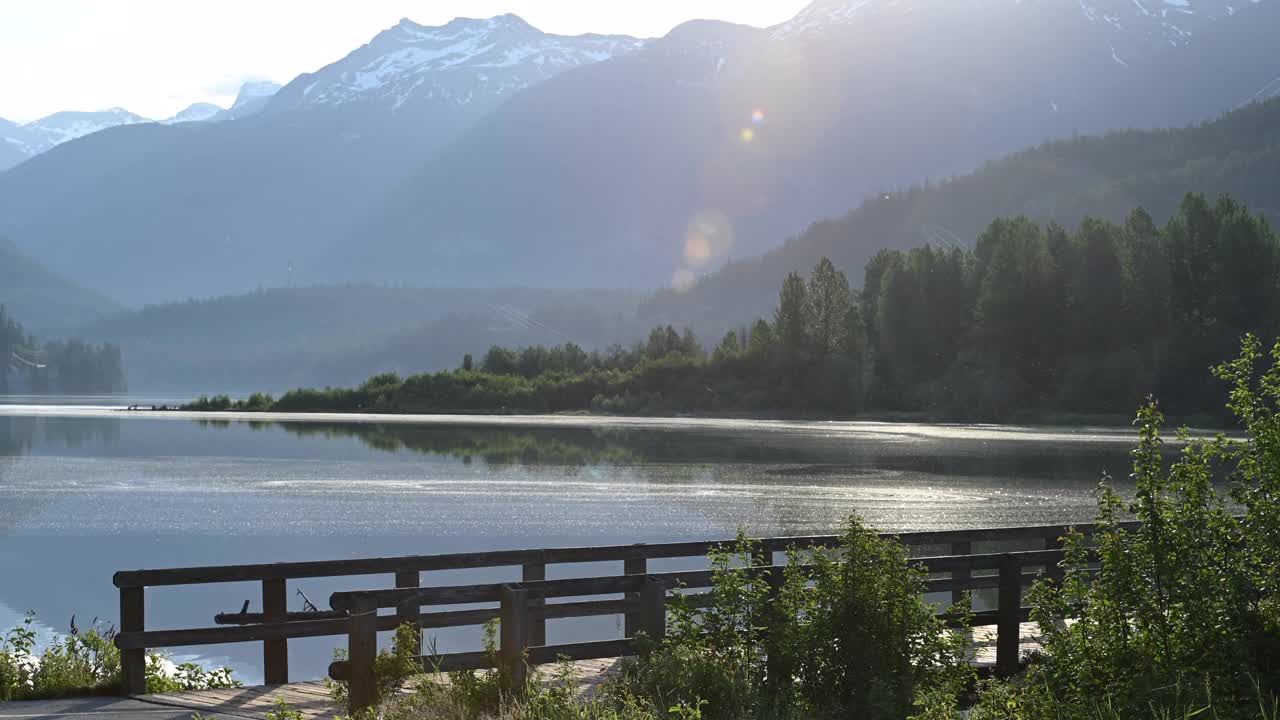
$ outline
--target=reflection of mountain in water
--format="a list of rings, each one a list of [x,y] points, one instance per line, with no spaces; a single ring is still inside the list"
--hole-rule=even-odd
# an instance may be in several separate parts
[[[119,443],[120,433],[119,420],[103,418],[77,418],[0,416],[0,494],[4,503],[4,512],[0,514],[0,536],[9,535],[29,518],[42,511],[51,501],[48,495],[40,494],[32,495],[16,493],[13,489],[15,484],[13,476],[19,457],[49,449],[101,446],[113,447]]]

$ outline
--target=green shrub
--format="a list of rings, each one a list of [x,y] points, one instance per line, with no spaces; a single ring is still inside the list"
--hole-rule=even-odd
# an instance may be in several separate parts
[[[958,689],[966,685],[973,672],[966,661],[964,636],[948,631],[924,598],[925,574],[912,564],[902,544],[882,539],[851,517],[835,551],[792,549],[776,597],[771,596],[767,578],[752,578],[744,569],[761,551],[742,536],[733,550],[713,555],[713,584],[708,607],[700,611],[677,599],[672,610],[668,637],[629,668],[623,682],[629,691],[665,708],[673,702],[696,708],[707,718],[804,718],[813,717],[906,718],[926,691],[936,688]]]
[[[988,688],[971,718],[1040,718],[1183,717],[1244,718],[1275,717],[1275,696],[1280,689],[1280,596],[1276,593],[1280,552],[1280,343],[1272,350],[1273,367],[1259,375],[1260,347],[1257,339],[1246,337],[1239,359],[1217,368],[1217,375],[1231,385],[1229,406],[1247,432],[1244,439],[1183,440],[1186,444],[1180,458],[1167,468],[1163,460],[1162,415],[1153,401],[1137,417],[1141,437],[1133,455],[1134,497],[1124,500],[1105,479],[1099,492],[1095,556],[1077,532],[1067,537],[1063,582],[1038,581],[1030,596],[1044,644],[1025,677],[1017,684]],[[1233,482],[1229,496],[1218,489],[1224,474]],[[1125,529],[1120,523],[1132,517],[1140,522],[1136,529]]]
[[[21,625],[9,631],[0,642],[0,700],[26,700],[119,693],[121,685],[121,655],[114,643],[115,629],[97,623],[86,629],[77,628],[73,619],[69,633],[55,638],[43,652],[37,654],[33,615],[29,614]],[[229,668],[207,670],[192,662],[173,667],[162,654],[149,653],[146,663],[147,693],[158,693],[236,687],[240,686]]]

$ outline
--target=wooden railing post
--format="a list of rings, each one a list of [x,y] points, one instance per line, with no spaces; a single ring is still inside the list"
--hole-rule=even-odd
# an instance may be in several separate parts
[[[637,631],[644,629],[641,624],[639,613],[634,609],[627,611],[624,616],[624,637],[634,637]],[[642,575],[647,573],[647,558],[640,557],[624,559],[624,575]],[[626,593],[625,598],[633,602],[628,605],[634,605],[639,598],[639,593]]]
[[[511,682],[512,687],[518,689],[523,687],[527,678],[527,666],[525,660],[529,633],[528,618],[528,591],[518,586],[506,585],[501,589],[500,600],[500,644],[499,653],[503,668]]]
[[[768,595],[771,607],[777,607],[773,604],[781,593],[784,579],[783,568],[775,565],[773,552],[756,551],[753,555],[753,565],[770,567],[764,579],[768,586]],[[765,620],[764,636],[766,643],[766,677],[775,691],[784,686],[784,677],[790,673],[782,666],[782,653],[776,652],[770,653],[771,630],[767,625],[768,621],[775,618],[771,617]]]
[[[413,655],[422,655],[422,648],[421,629],[419,625],[421,608],[420,604],[415,600],[403,603],[396,608],[398,625],[411,624],[418,628],[415,638]],[[402,571],[395,574],[396,589],[415,589],[420,587],[421,573],[416,571]]]
[[[648,576],[643,584],[639,599],[641,620],[644,631],[652,641],[661,642],[666,636],[666,585],[660,578]]]
[[[530,619],[529,628],[528,645],[532,647],[546,646],[546,619],[540,616],[535,619]],[[526,582],[544,581],[546,577],[546,565],[542,563],[525,563],[522,567],[522,580]],[[540,608],[545,606],[545,599],[536,599],[529,602],[530,608]]]
[[[120,597],[120,632],[145,632],[145,587],[121,587],[119,591]],[[147,652],[146,648],[121,650],[122,690],[123,695],[142,695],[146,693],[146,662]]]
[[[263,640],[263,656],[264,682],[269,685],[280,685],[288,683],[288,638]],[[267,623],[283,623],[287,621],[287,581],[282,578],[262,580],[262,594],[263,620]]]
[[[972,554],[972,543],[967,541],[953,543],[950,548],[950,554],[956,556],[966,556]],[[966,567],[964,568],[958,568],[952,571],[952,578],[955,580],[969,580],[972,576],[972,572],[970,568]],[[960,589],[953,589],[951,597],[951,603],[955,605],[963,602],[967,591]]]
[[[1017,673],[1019,666],[1021,611],[1021,591],[1022,569],[1020,563],[1014,556],[1007,554],[1001,557],[999,572],[996,655],[996,671],[998,676],[1009,677]]]
[[[374,707],[378,701],[377,694],[375,668],[377,653],[377,602],[371,598],[359,598],[349,612],[348,631],[348,697],[351,716]]]
[[[1051,562],[1046,565],[1046,577],[1053,581],[1054,585],[1060,587],[1065,577],[1065,573],[1063,569],[1060,565],[1061,559],[1057,562]],[[1044,548],[1047,550],[1062,550],[1065,546],[1064,538],[1059,536],[1049,536],[1044,539]]]

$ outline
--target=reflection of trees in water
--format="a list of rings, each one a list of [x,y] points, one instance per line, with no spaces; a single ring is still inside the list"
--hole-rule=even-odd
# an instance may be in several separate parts
[[[13,490],[19,478],[14,476],[19,465],[17,458],[44,449],[76,449],[88,446],[117,446],[120,439],[120,420],[107,418],[78,418],[11,416],[0,416],[0,493],[3,504],[0,508],[0,536],[10,534],[48,506],[52,501],[51,496],[43,493],[24,493],[20,496]]]
[[[762,464],[778,466],[767,471],[777,478],[793,477],[821,481],[824,476],[847,478],[850,472],[911,473],[949,477],[1009,478],[1010,482],[1078,482],[1094,485],[1104,470],[1122,479],[1129,471],[1129,444],[1121,442],[994,440],[903,440],[891,437],[826,435],[765,430],[714,430],[702,429],[442,427],[394,423],[380,424],[285,422],[277,424],[294,435],[357,439],[370,448],[386,452],[408,451],[469,461],[478,459],[494,466],[691,464],[695,465]],[[685,478],[664,467],[657,480],[681,483]],[[257,430],[277,423],[251,423]],[[225,426],[226,421],[201,421]],[[742,476],[732,476],[733,482],[743,482]],[[1168,447],[1171,458],[1179,449]]]
[[[29,416],[0,416],[0,456],[16,456],[28,454],[34,449],[53,449],[65,448],[76,449],[93,445],[111,447],[118,446],[120,438],[120,419],[106,418],[39,417]]]
[[[589,431],[535,430],[514,430],[456,427],[447,428],[394,424],[284,423],[279,425],[293,435],[333,438],[354,437],[370,448],[391,453],[405,451],[453,458],[466,463],[479,460],[496,469],[513,466],[554,465],[576,467],[595,465],[627,465],[644,461],[635,449],[606,434]]]
[[[889,491],[925,483],[945,490],[949,483],[1037,495],[1047,487],[1086,490],[1095,486],[1103,470],[1123,480],[1129,471],[1128,443],[1119,442],[1002,440],[908,439],[891,436],[805,433],[767,430],[596,428],[529,428],[447,427],[401,424],[315,423],[287,422],[280,426],[298,436],[355,437],[368,447],[387,452],[407,451],[449,457],[465,462],[479,460],[496,469],[517,466],[555,465],[564,467],[617,466],[657,487],[671,487],[670,502],[693,505],[717,524],[732,526],[741,522],[742,502],[751,502],[753,520],[779,533],[809,533],[828,514],[833,521],[857,508],[834,501],[826,507],[816,507],[812,494],[786,492],[788,484],[845,489],[862,486]],[[694,486],[714,487],[751,497],[747,500],[718,499],[685,490]]]

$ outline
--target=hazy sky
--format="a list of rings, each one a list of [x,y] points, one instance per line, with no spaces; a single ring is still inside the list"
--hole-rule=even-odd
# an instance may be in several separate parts
[[[267,79],[282,83],[342,57],[403,17],[428,25],[441,24],[457,16],[484,17],[513,11],[544,31],[570,34],[597,32],[659,37],[684,20],[711,17],[763,27],[784,21],[808,4],[808,0],[208,0],[41,0],[39,2],[0,2],[0,117],[23,123],[59,110],[97,110],[117,106],[154,119],[165,118],[196,101],[228,105],[240,83],[247,79]]]

